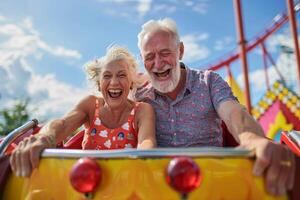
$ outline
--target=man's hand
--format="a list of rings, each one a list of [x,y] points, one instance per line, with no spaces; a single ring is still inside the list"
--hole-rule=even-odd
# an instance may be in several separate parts
[[[266,190],[273,195],[283,195],[288,190],[292,189],[294,181],[295,169],[295,159],[293,153],[286,147],[276,143],[266,138],[261,127],[247,111],[244,106],[235,101],[227,101],[222,103],[221,103],[217,111],[222,120],[225,122],[229,130],[239,144],[243,147],[255,151],[256,159],[253,170],[254,175],[261,176],[265,175]]]
[[[26,138],[22,141],[20,142],[16,148],[12,153],[10,157],[10,163],[12,171],[14,171],[17,176],[29,177],[31,174],[32,170],[38,167],[40,154],[44,148],[55,148],[55,140],[52,135],[38,135],[32,136],[34,135],[31,136]]]
[[[274,142],[266,138],[247,132],[240,135],[240,143],[242,147],[255,151],[256,159],[254,164],[253,171],[254,175],[259,176],[264,176],[265,180],[265,185],[268,192],[274,195],[284,195],[287,190],[291,190],[293,187],[295,172],[295,159],[293,153],[285,146]]]

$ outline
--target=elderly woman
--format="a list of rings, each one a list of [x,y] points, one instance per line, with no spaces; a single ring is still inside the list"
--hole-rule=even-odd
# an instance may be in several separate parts
[[[156,147],[155,130],[155,114],[153,109],[148,103],[140,103],[130,100],[130,96],[137,86],[137,80],[134,79],[137,77],[137,65],[133,56],[124,48],[114,46],[109,49],[104,57],[92,62],[88,63],[85,67],[89,79],[93,81],[102,95],[101,97],[91,95],[84,98],[63,118],[57,119],[44,126],[38,134],[24,139],[12,153],[10,161],[12,169],[18,176],[29,176],[32,170],[38,166],[39,156],[42,150],[46,148],[55,148],[57,143],[65,139],[74,131],[83,124],[85,128],[85,133],[82,145],[82,149],[116,149],[131,148],[146,149]]]

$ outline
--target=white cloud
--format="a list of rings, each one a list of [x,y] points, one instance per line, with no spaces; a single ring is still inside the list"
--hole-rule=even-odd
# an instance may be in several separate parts
[[[0,22],[3,21],[7,20],[6,19],[6,17],[0,15]]]
[[[194,11],[200,14],[206,14],[207,12],[208,6],[207,2],[202,1],[204,2],[199,2],[192,6],[193,11]]]
[[[92,93],[91,91],[86,88],[76,88],[66,83],[57,80],[54,74],[38,75],[31,71],[26,70],[24,66],[26,64],[21,60],[17,60],[6,68],[0,65],[0,91],[1,95],[0,104],[0,108],[11,106],[16,99],[31,97],[30,98],[29,110],[35,110],[32,117],[43,120],[61,116],[67,111],[71,109],[82,97]]]
[[[294,54],[290,55],[291,54],[281,54],[278,59],[276,65],[277,63],[278,68],[282,75],[285,80],[287,86],[293,90],[300,96],[300,81],[298,75],[298,71],[295,56]]]
[[[28,93],[31,97],[35,97],[35,105],[40,108],[36,114],[37,116],[41,116],[43,118],[47,117],[47,115],[52,116],[62,116],[65,112],[69,110],[83,97],[91,93],[85,88],[75,88],[70,85],[57,80],[54,74],[48,74],[44,76],[36,75],[32,75],[31,80],[30,78],[30,83],[27,88],[28,89]]]
[[[283,54],[278,57],[276,64],[277,68],[283,77],[287,86],[299,94],[300,94],[299,81],[297,75],[298,75],[297,68],[297,67],[294,56],[290,57],[287,55]],[[261,93],[266,91],[266,81],[264,69],[258,69],[260,70],[256,70],[249,73],[250,84],[251,86],[252,92],[256,93]],[[275,81],[280,80],[280,77],[273,66],[270,66],[267,71],[269,80],[269,84],[272,85]],[[237,80],[239,84],[243,89],[244,87],[244,81],[243,83],[244,78],[242,74],[240,74],[237,78]]]
[[[22,21],[21,26],[25,29],[30,33],[34,35],[35,35],[39,36],[39,32],[38,31],[34,29],[33,23],[30,17],[27,17]]]
[[[138,12],[140,17],[142,17],[149,11],[151,7],[151,2],[153,1],[149,0],[142,0],[144,1],[139,1],[137,6],[137,10]]]
[[[23,30],[19,27],[13,24],[5,24],[0,26],[1,27],[0,30],[0,36],[1,34],[4,35],[8,36],[15,35],[22,35],[24,34]]]
[[[249,83],[252,96],[251,97],[252,104],[255,105],[259,100],[265,93],[267,88],[266,85],[264,70],[262,69],[258,69],[260,70],[256,70],[249,73]],[[268,68],[269,81],[270,85],[280,78],[279,77],[274,68],[275,67],[272,67]],[[242,90],[244,90],[244,78],[243,74],[239,74],[236,79],[238,83]]]
[[[143,17],[147,13],[149,4],[147,4],[148,0],[144,5],[144,1],[132,0],[113,0],[109,1],[103,0],[98,0],[99,4],[101,4],[100,7],[99,11],[104,13],[108,15],[114,16],[119,18],[119,17],[128,19],[132,21]]]
[[[291,88],[300,95],[300,79],[299,81],[297,66],[294,54],[294,42],[292,36],[291,38],[290,30],[287,28],[280,33],[272,35],[267,41],[267,48],[269,52],[278,52],[279,54],[276,64],[277,65],[279,70],[282,74],[286,82],[287,86]],[[300,46],[300,38],[298,34],[298,41]]]
[[[70,57],[78,59],[82,58],[81,57],[81,55],[78,51],[64,48],[65,47],[58,46],[53,48],[53,47],[46,46],[45,45],[43,49],[48,52],[54,55],[64,57]]]
[[[29,109],[39,108],[33,115],[39,119],[47,119],[60,116],[72,107],[81,98],[89,92],[84,88],[76,88],[66,83],[57,80],[55,76],[51,74],[41,75],[36,74],[31,66],[28,64],[27,59],[33,56],[38,57],[46,53],[65,58],[75,58],[79,59],[81,55],[78,51],[70,49],[57,45],[52,45],[42,39],[38,31],[34,29],[33,24],[30,18],[26,18],[20,23],[8,23],[4,17],[0,25],[0,38],[4,38],[4,42],[0,44],[0,92],[1,96],[0,101],[0,109],[8,106],[12,106],[15,99],[25,98],[30,97],[30,102]]]
[[[225,37],[221,39],[216,41],[214,47],[215,50],[220,51],[226,49],[224,48],[228,49],[229,46],[235,47],[233,45],[233,41],[234,41],[232,37],[228,36],[226,37]]]
[[[164,4],[157,4],[153,5],[153,12],[157,13],[162,12],[170,14],[170,13],[174,13],[176,10],[176,6],[172,5]]]
[[[204,34],[189,34],[182,37],[181,38],[182,42],[183,41],[185,48],[184,59],[183,57],[184,62],[189,63],[207,58],[210,54],[210,53],[209,49],[205,46],[201,44],[198,44],[202,41],[205,40],[210,36],[206,33],[202,33]]]
[[[184,1],[184,4],[187,6],[193,6],[194,4],[194,2],[192,1]]]
[[[292,45],[292,39],[291,37],[287,37],[283,34],[276,34],[272,36],[267,40],[267,45],[269,53],[270,52],[275,52],[280,45],[285,45],[290,46],[291,43]]]
[[[156,1],[148,0],[113,0],[109,1],[103,0],[97,0],[101,5],[101,9],[100,11],[113,16],[120,17],[120,16],[125,17],[131,20],[137,20],[137,16],[139,17],[138,19],[143,19],[143,17],[149,15],[159,13],[159,14],[164,13],[169,14],[175,12],[176,10],[180,10],[184,8],[187,8],[193,11],[202,15],[207,13],[208,1],[206,0],[189,1],[181,0]]]
[[[0,64],[5,65],[10,64],[12,61],[7,59],[18,58],[24,58],[30,55],[34,55],[39,56],[45,51],[53,55],[61,57],[81,59],[81,55],[78,51],[66,48],[58,45],[54,46],[41,39],[40,35],[37,30],[34,29],[32,22],[30,18],[25,18],[20,24],[16,24],[8,23],[0,24],[0,37],[5,37],[5,42],[0,45]]]
[[[0,65],[0,73],[1,77],[0,84],[0,92],[2,97],[7,98],[13,98],[17,95],[22,97],[26,96],[27,92],[26,91],[26,84],[27,84],[30,77],[31,71],[29,70],[25,67],[23,67],[24,63],[21,59],[17,59],[19,60],[16,60],[9,66],[4,67]]]
[[[283,49],[280,47],[285,46],[292,49],[294,48],[294,42],[289,29],[285,28],[282,33],[274,34],[267,40],[266,45],[267,43],[267,48],[269,52],[275,52],[279,50],[281,51]],[[298,35],[298,41],[300,46],[300,38]]]
[[[289,29],[284,29],[281,33],[273,34],[266,42],[268,52],[271,53],[277,52],[279,55],[276,59],[276,65],[279,71],[282,75],[285,81],[287,86],[296,92],[300,95],[299,80],[297,76],[298,74],[297,67],[294,54],[293,53],[293,40],[290,35]],[[258,92],[262,93],[266,91],[266,84],[264,71],[262,66],[261,69],[250,72],[249,76],[252,92]],[[271,86],[275,81],[280,79],[278,74],[273,66],[268,68],[268,75]],[[243,76],[244,75],[240,74],[237,79],[240,85],[243,86]],[[256,54],[262,55],[261,48],[257,48],[254,50]],[[299,40],[300,42],[300,38],[298,36]]]
[[[249,73],[249,79],[252,91],[253,92],[265,91],[266,89],[266,84],[264,70],[262,69],[258,69],[260,70],[256,70]],[[274,83],[277,80],[279,80],[279,76],[276,72],[275,68],[274,67],[270,67],[268,68],[268,72],[269,80],[270,84]],[[239,84],[243,89],[244,87],[244,79],[243,74],[239,74],[237,78],[237,80]]]
[[[115,3],[128,3],[134,1],[134,0],[110,0],[110,2]],[[106,3],[108,1],[106,0],[98,0],[98,2],[102,3]],[[136,0],[137,1],[139,0]]]

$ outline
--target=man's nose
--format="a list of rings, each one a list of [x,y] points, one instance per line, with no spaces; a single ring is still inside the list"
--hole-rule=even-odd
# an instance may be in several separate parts
[[[163,67],[162,62],[162,60],[160,56],[158,55],[156,55],[154,60],[154,64],[156,69],[159,69]]]

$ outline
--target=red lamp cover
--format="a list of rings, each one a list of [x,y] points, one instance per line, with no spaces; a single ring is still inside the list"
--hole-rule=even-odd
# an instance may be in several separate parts
[[[177,191],[183,194],[186,194],[196,189],[200,184],[202,178],[200,169],[198,165],[191,158],[187,157],[179,157],[172,159],[167,167],[166,174],[166,179],[168,184]]]
[[[71,184],[75,190],[82,193],[86,193],[93,192],[101,181],[101,169],[100,167],[94,159],[85,157],[87,158],[80,158],[73,166],[70,173],[70,180]]]

